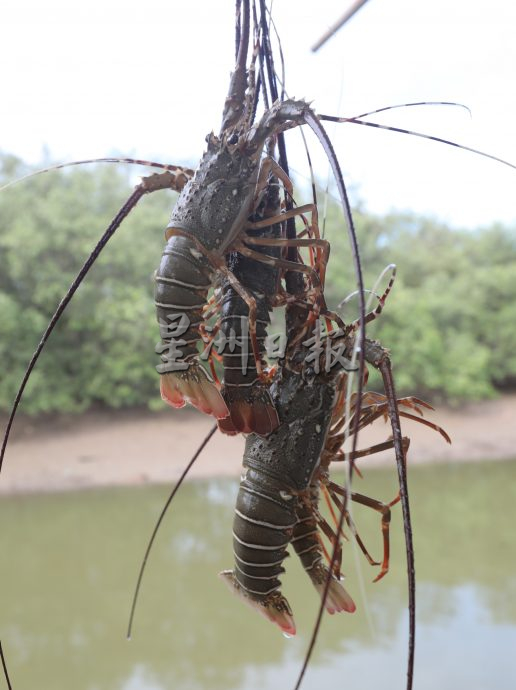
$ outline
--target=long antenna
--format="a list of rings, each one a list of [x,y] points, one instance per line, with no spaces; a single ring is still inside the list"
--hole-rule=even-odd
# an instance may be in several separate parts
[[[316,52],[348,21],[355,15],[362,6],[366,4],[367,0],[356,0],[353,3],[337,22],[335,22],[315,44],[311,48],[312,52]]]
[[[122,221],[147,191],[143,185],[139,185],[119,211],[89,256],[56,309],[28,365],[14,400],[4,435],[0,453],[0,473],[2,468],[3,461],[13,423],[26,386],[32,372],[47,341],[63,313],[88,272],[99,256],[103,249],[120,225]]]
[[[416,585],[414,551],[406,466],[406,458],[403,449],[403,442],[400,423],[400,416],[396,401],[396,392],[389,358],[386,354],[379,363],[379,369],[382,376],[388,403],[388,414],[390,419],[396,456],[403,520],[405,539],[407,566],[409,623],[409,639],[407,669],[407,690],[411,690],[413,686],[416,628]]]
[[[310,126],[323,148],[331,166],[339,194],[342,208],[346,218],[359,294],[359,331],[358,342],[355,346],[358,356],[359,363],[358,380],[356,395],[356,408],[358,412],[355,418],[352,431],[353,437],[352,455],[356,452],[357,448],[360,412],[362,401],[365,364],[365,302],[363,277],[358,244],[350,205],[346,188],[339,163],[327,134],[319,120],[312,112],[308,111],[305,116],[306,125]],[[300,672],[294,690],[299,690],[313,652],[320,627],[324,610],[324,603],[328,593],[333,567],[337,559],[339,541],[336,539],[329,565],[329,571],[316,620]],[[337,535],[342,532],[350,491],[346,489],[338,525],[336,531]],[[353,472],[353,463],[349,464],[348,487],[351,483]]]
[[[208,433],[187,465],[172,490],[158,518],[150,538],[141,564],[133,597],[130,613],[127,632],[127,640],[131,639],[135,611],[141,585],[148,558],[157,534],[166,513],[172,501],[187,475],[195,462],[218,428],[216,423]]]
[[[1,641],[0,642],[0,656],[3,669],[3,670],[7,684],[8,690],[12,690],[12,686],[9,677],[6,664]]]

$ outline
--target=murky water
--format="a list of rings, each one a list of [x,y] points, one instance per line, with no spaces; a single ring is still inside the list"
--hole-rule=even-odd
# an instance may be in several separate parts
[[[293,687],[316,612],[317,596],[295,558],[288,559],[283,589],[294,609],[298,630],[296,638],[288,640],[228,592],[216,573],[232,565],[231,542],[232,507],[238,486],[232,481],[189,483],[179,495],[158,538],[144,582],[132,641],[125,641],[125,630],[138,566],[148,536],[168,492],[165,487],[126,489],[58,495],[3,498],[0,503],[0,632],[15,690],[144,690],[187,689],[274,690]],[[508,690],[516,687],[516,548],[515,544],[516,462],[415,468],[410,473],[418,587],[417,690],[459,688]],[[375,572],[349,543],[344,550],[346,585],[358,604],[356,614],[326,617],[315,656],[303,688],[404,688],[407,626],[403,543],[399,507],[392,523],[392,570],[380,584],[370,584]],[[393,472],[369,471],[359,490],[379,498],[390,499],[396,491]],[[357,509],[355,515],[363,538],[375,556],[381,553],[378,515]],[[360,579],[364,581],[365,601],[360,594]]]

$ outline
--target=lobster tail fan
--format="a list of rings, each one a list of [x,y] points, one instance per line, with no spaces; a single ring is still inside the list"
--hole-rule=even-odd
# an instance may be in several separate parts
[[[266,436],[279,426],[278,414],[267,389],[262,382],[257,381],[250,387],[224,387],[222,392],[229,411],[229,418],[219,423],[220,429],[225,433],[232,434],[237,432],[246,433],[256,433],[261,436]]]
[[[222,419],[228,416],[228,410],[222,396],[204,368],[193,361],[185,371],[168,372],[161,375],[160,382],[161,397],[166,403],[175,408],[181,408],[188,402],[205,414],[213,415],[217,419]]]
[[[319,563],[317,567],[313,569],[309,573],[315,588],[322,598],[324,594],[327,579],[330,577],[329,585],[324,604],[327,612],[331,615],[341,612],[355,613],[356,606],[351,596],[343,586],[333,575],[329,575],[329,569],[325,566]]]
[[[231,592],[235,594],[243,601],[267,619],[278,626],[285,636],[290,637],[296,635],[296,628],[292,612],[289,604],[286,598],[277,591],[263,600],[257,600],[248,595],[238,582],[232,570],[224,570],[219,575],[229,588]]]

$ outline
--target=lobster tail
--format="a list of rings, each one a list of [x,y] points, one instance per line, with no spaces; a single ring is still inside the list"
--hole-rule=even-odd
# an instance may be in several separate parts
[[[168,404],[175,408],[184,407],[188,401],[202,412],[214,416],[218,421],[228,416],[228,411],[223,399],[211,378],[203,367],[194,360],[185,371],[163,373],[160,380],[160,390],[162,399]]]
[[[259,380],[247,387],[236,386],[232,387],[226,384],[222,390],[225,403],[229,411],[229,416],[219,421],[219,427],[224,433],[232,435],[239,432],[246,433],[254,432],[261,436],[265,436],[272,432],[279,424],[277,412],[271,400],[269,392]]]
[[[249,306],[227,280],[223,285],[221,303],[221,331],[225,345],[223,354],[224,376],[223,396],[229,411],[229,417],[218,425],[221,430],[229,434],[254,432],[261,436],[266,436],[279,426],[278,415],[268,389],[267,374],[262,373],[266,366],[264,358],[272,302],[278,291],[279,271],[275,266],[255,261],[236,252],[231,254],[228,263],[231,271],[256,302],[256,317],[252,321],[249,317]],[[260,231],[263,237],[277,239],[281,234],[281,226],[277,224],[265,231]],[[279,256],[278,248],[265,247],[257,249],[259,253],[269,256]],[[266,195],[265,204],[253,218],[262,218],[272,201]],[[277,196],[277,188],[271,186],[273,197]]]
[[[211,284],[211,269],[209,263],[197,249],[195,243],[188,237],[173,235],[168,239],[156,276],[155,301],[160,329],[161,341],[156,348],[162,362],[156,367],[161,376],[160,388],[163,400],[177,409],[189,402],[203,412],[218,418],[227,417],[228,411],[222,397],[212,380],[197,360],[198,353],[197,344],[200,340],[199,327],[203,322],[203,309],[206,304],[208,290]]]
[[[319,479],[310,486],[309,491],[299,501],[297,511],[298,521],[294,529],[292,544],[314,586],[322,598],[326,587],[326,582],[330,576],[327,595],[325,601],[325,607],[329,614],[344,611],[353,613],[356,608],[354,601],[333,573],[329,576],[329,569],[323,562],[323,555],[322,546],[319,535],[317,517],[317,510],[319,498]]]
[[[257,598],[251,598],[240,585],[235,575],[235,571],[225,570],[218,574],[229,588],[236,595],[252,608],[257,611],[267,619],[279,626],[285,636],[289,637],[296,635],[296,629],[291,609],[289,604],[285,597],[278,591],[261,600]]]
[[[285,634],[294,635],[296,630],[292,613],[288,602],[279,590],[281,583],[279,577],[284,571],[282,564],[287,555],[287,549],[296,520],[294,498],[283,491],[279,483],[259,472],[249,469],[241,482],[235,510],[233,533],[233,546],[235,561],[234,571],[224,571],[220,574],[234,592],[268,619],[278,625]]]
[[[264,367],[261,358],[258,364],[253,355],[253,336],[261,353],[265,349],[266,327],[269,323],[267,307],[263,299],[257,302],[258,319],[252,325],[247,318],[247,304],[228,286],[227,292],[223,295],[221,329],[225,345],[223,357],[224,375],[224,384],[221,391],[229,412],[229,417],[218,425],[224,433],[256,433],[264,437],[272,432],[280,423],[264,377],[259,374],[258,367]]]

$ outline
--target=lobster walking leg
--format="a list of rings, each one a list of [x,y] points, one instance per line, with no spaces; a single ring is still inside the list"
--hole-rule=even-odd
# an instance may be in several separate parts
[[[389,567],[389,557],[390,549],[389,528],[391,516],[390,505],[373,498],[354,492],[350,492],[349,497],[353,501],[373,509],[381,514],[381,528],[384,547],[380,573],[374,578],[373,582],[377,582],[387,574]],[[355,526],[348,513],[346,519],[361,549],[371,565],[378,565],[378,562],[372,562],[364,545],[359,536]],[[337,494],[343,496],[346,491],[336,484],[330,481],[329,486],[330,494],[337,507],[341,510],[343,507],[342,502],[337,498]]]

